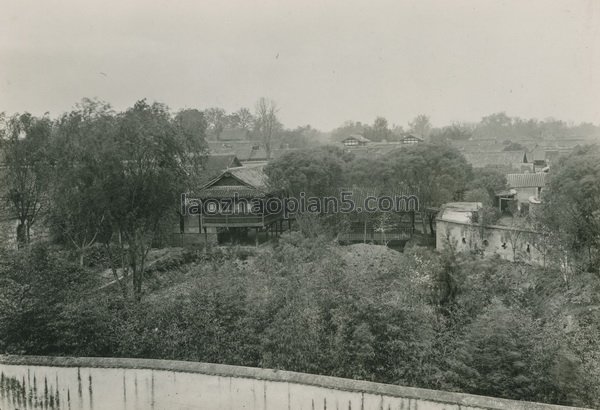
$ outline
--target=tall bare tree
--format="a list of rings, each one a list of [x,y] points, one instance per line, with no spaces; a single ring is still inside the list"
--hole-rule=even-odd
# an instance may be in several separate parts
[[[248,108],[242,107],[235,113],[238,119],[238,127],[247,131],[250,131],[254,122],[254,118],[251,112]]]
[[[212,107],[214,108],[209,108],[204,111],[204,117],[206,121],[208,126],[207,130],[209,135],[215,137],[216,140],[219,140],[222,133],[225,127],[226,123],[226,113],[224,109],[216,107]]]
[[[266,151],[267,159],[271,159],[272,145],[273,136],[278,128],[280,128],[280,124],[277,117],[277,113],[279,110],[275,102],[264,97],[259,99],[256,105],[255,124],[256,130],[262,141]]]

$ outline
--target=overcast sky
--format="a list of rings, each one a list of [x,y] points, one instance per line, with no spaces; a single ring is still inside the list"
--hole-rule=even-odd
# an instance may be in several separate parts
[[[349,119],[370,122],[380,114],[391,123],[404,125],[418,113],[428,114],[437,127],[455,121],[477,121],[484,115],[505,110],[510,115],[600,123],[600,0],[497,0],[392,0],[388,1],[322,0],[221,0],[217,1],[129,0],[4,0],[0,16],[0,111],[62,114],[83,97],[97,97],[122,110],[142,98],[163,102],[173,109],[221,106],[229,112],[244,106],[252,108],[261,95],[275,100],[280,107],[280,118],[288,128],[307,123],[326,131]]]

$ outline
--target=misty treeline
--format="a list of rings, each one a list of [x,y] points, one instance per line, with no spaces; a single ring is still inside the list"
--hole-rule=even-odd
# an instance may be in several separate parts
[[[506,145],[519,143],[519,141],[532,140],[542,141],[573,137],[586,138],[600,138],[600,126],[590,123],[574,124],[552,118],[541,120],[512,117],[503,112],[499,112],[484,117],[477,123],[458,122],[439,127],[433,126],[430,117],[424,114],[417,115],[405,126],[397,124],[390,124],[385,117],[376,117],[372,124],[349,120],[345,122],[331,132],[331,141],[338,142],[353,134],[360,134],[375,142],[386,141],[390,142],[397,141],[409,134],[414,135],[431,142],[476,140],[483,139],[492,139]]]
[[[284,148],[305,148],[319,143],[326,140],[325,134],[309,125],[299,126],[293,129],[285,128],[279,118],[280,109],[276,102],[263,97],[257,101],[253,110],[243,107],[236,111],[228,113],[225,109],[218,107],[211,107],[204,110],[202,114],[206,122],[206,139],[214,141],[223,141],[244,139],[260,142],[264,146],[268,159],[272,150]]]

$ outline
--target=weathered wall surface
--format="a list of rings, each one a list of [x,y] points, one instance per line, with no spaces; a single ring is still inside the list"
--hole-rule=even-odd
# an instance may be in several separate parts
[[[538,188],[536,187],[524,187],[522,188],[516,188],[517,194],[517,199],[519,203],[529,203],[529,198],[533,196],[538,198]]]
[[[412,388],[291,372],[201,363],[136,359],[68,358],[0,356],[0,408],[4,410],[43,408],[93,410],[142,409],[246,409],[259,410],[273,409],[306,410],[320,409],[391,410],[443,410],[506,409],[536,410],[569,409],[565,407],[514,401],[471,395]]]
[[[18,223],[16,219],[10,217],[9,212],[0,213],[0,246],[10,249],[17,249],[17,229]],[[31,227],[30,232],[30,237],[32,241],[43,240],[47,239],[49,235],[49,230],[40,221]]]
[[[3,246],[7,248],[16,248],[17,244],[16,237],[16,232],[17,224],[16,220],[8,219],[5,213],[0,213],[0,246]]]
[[[473,251],[478,252],[487,257],[497,255],[506,260],[513,261],[521,261],[541,266],[546,263],[542,236],[538,233],[522,229],[494,225],[482,227],[477,224],[462,223],[439,220],[436,223],[436,249],[442,250],[452,243],[458,251]]]

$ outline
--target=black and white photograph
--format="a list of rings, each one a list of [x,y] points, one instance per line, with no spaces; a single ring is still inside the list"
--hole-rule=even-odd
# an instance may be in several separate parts
[[[600,409],[600,0],[3,0],[0,5],[0,410],[541,410]]]

